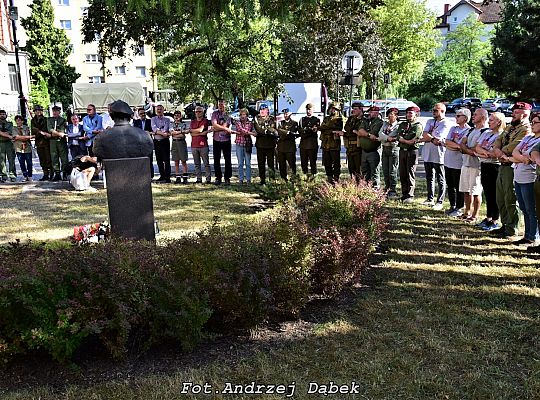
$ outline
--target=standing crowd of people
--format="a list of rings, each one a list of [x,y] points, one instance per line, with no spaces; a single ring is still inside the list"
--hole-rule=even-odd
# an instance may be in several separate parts
[[[275,177],[276,164],[283,181],[296,172],[297,138],[299,142],[301,170],[305,175],[317,174],[317,154],[320,142],[324,170],[330,184],[339,181],[341,173],[341,148],[345,146],[348,171],[352,179],[364,179],[379,189],[381,169],[388,198],[400,198],[405,204],[414,202],[416,170],[421,152],[426,174],[427,198],[423,204],[441,211],[447,194],[450,206],[446,213],[500,237],[511,237],[517,234],[520,209],[524,217],[525,235],[513,244],[529,244],[529,251],[538,252],[540,209],[540,125],[540,116],[531,114],[531,104],[518,101],[513,107],[512,121],[507,125],[503,114],[496,112],[489,115],[485,108],[456,110],[455,120],[448,119],[444,103],[436,103],[432,110],[433,117],[424,125],[419,121],[420,111],[418,107],[408,107],[404,121],[399,122],[397,108],[389,108],[383,120],[379,107],[371,106],[365,115],[361,102],[351,104],[351,114],[345,121],[338,103],[331,103],[322,121],[313,114],[313,104],[306,105],[306,115],[296,122],[288,109],[282,110],[283,118],[278,122],[263,102],[257,116],[250,121],[248,109],[240,109],[238,120],[233,120],[228,112],[226,100],[218,100],[217,107],[207,120],[203,106],[195,106],[195,116],[189,123],[183,120],[181,111],[175,111],[172,119],[164,115],[164,107],[157,104],[154,116],[149,119],[144,109],[139,109],[131,123],[153,139],[154,153],[148,156],[152,164],[154,154],[159,173],[156,183],[172,183],[171,157],[174,162],[176,183],[188,184],[188,144],[186,138],[190,137],[196,183],[204,183],[211,183],[212,173],[208,135],[212,135],[215,184],[230,185],[232,176],[232,138],[234,134],[238,169],[238,179],[241,184],[252,182],[251,154],[255,146],[260,185]],[[6,113],[0,109],[0,180],[16,181],[15,154],[25,180],[32,181],[32,138],[44,173],[40,180],[67,180],[68,151],[72,158],[93,157],[93,144],[95,137],[115,123],[109,117],[98,115],[95,106],[90,104],[82,120],[74,113],[69,123],[61,116],[59,107],[52,107],[52,117],[44,117],[42,107],[36,105],[29,129],[20,115],[15,117],[15,126],[6,120]],[[487,212],[482,220],[479,215],[483,196],[485,200]],[[398,175],[401,186],[401,197],[397,192]]]

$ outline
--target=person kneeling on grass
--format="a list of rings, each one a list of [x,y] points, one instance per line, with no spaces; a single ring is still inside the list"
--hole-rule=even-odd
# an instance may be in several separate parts
[[[97,163],[97,157],[93,157],[84,155],[86,156],[79,156],[72,160],[73,165],[73,169],[70,178],[70,182],[77,191],[95,191],[97,190],[90,185],[93,176],[98,174],[99,171]]]

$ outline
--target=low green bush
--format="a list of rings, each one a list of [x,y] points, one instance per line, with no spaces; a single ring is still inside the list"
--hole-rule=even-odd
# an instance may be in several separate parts
[[[383,212],[383,194],[364,183],[348,183],[331,186],[319,181],[303,179],[292,187],[288,184],[269,185],[268,193],[273,193],[277,202],[275,207],[229,225],[223,225],[216,221],[203,231],[158,245],[146,242],[113,241],[87,246],[78,246],[62,249],[41,245],[16,243],[0,249],[0,360],[7,361],[15,355],[41,347],[59,361],[68,360],[87,338],[98,338],[115,359],[123,358],[128,350],[146,350],[152,345],[170,339],[177,340],[184,349],[189,349],[199,340],[204,329],[223,331],[253,327],[271,319],[295,316],[313,294],[335,295],[346,283],[358,278],[385,226],[386,217]]]

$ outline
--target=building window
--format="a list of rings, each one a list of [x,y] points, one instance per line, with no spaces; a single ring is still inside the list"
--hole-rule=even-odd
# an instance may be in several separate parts
[[[66,30],[70,30],[72,29],[71,24],[71,20],[60,20],[60,24],[62,29]]]
[[[136,76],[139,77],[146,77],[146,67],[136,67]]]
[[[455,22],[457,22],[457,17],[454,17],[453,20]]]
[[[115,66],[115,74],[118,75],[126,75],[126,67],[124,66]]]
[[[145,52],[144,45],[140,45],[142,46],[138,46],[135,50],[135,55],[142,56],[146,55],[145,54]]]
[[[57,5],[62,6],[69,6],[70,4],[70,0],[57,0]]]
[[[101,61],[101,57],[97,54],[86,54],[85,57],[85,61],[88,63],[100,63]]]
[[[17,73],[16,65],[14,64],[9,64],[8,66],[10,81],[10,87],[11,91],[17,92],[19,89],[19,81]]]
[[[72,45],[71,43],[67,45],[67,48],[69,52],[69,54],[74,54],[74,48],[73,43]]]
[[[89,79],[89,83],[105,83],[105,80],[103,76],[90,76]]]

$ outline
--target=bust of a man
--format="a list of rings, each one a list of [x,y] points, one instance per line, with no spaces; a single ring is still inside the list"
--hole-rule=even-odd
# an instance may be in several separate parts
[[[141,157],[151,157],[153,150],[153,144],[152,140],[146,132],[139,128],[131,126],[129,123],[133,112],[129,105],[120,99],[110,104],[110,114],[115,124],[113,128],[109,129],[98,135],[94,141],[93,150],[96,157],[101,160],[106,159],[132,158]]]

